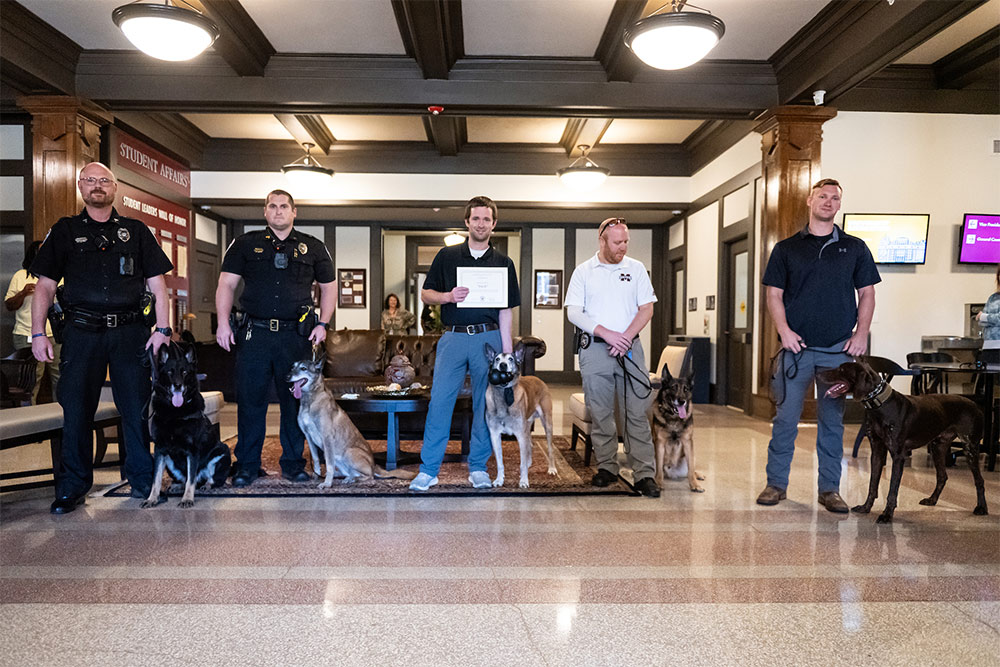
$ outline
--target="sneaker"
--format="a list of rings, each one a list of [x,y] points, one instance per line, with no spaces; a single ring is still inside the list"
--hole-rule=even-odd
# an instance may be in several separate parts
[[[591,485],[598,487],[607,487],[615,483],[619,480],[619,477],[610,471],[603,469],[599,469],[597,473],[592,478]]]
[[[488,474],[483,471],[475,471],[470,473],[468,479],[473,488],[479,489],[492,488],[492,482]]]
[[[764,505],[777,505],[782,500],[786,498],[786,490],[774,486],[768,485],[759,495],[756,501],[757,504]]]
[[[426,473],[420,472],[412,481],[409,487],[410,490],[419,491],[426,491],[431,487],[438,484],[438,477],[432,477]]]
[[[642,495],[648,497],[656,498],[660,497],[661,492],[660,489],[652,477],[647,477],[639,480],[634,486],[636,490]]]

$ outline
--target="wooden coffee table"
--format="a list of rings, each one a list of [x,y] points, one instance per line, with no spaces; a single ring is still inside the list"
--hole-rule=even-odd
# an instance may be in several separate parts
[[[387,417],[387,439],[384,468],[392,470],[401,465],[420,462],[419,452],[401,452],[399,441],[399,413],[426,413],[430,400],[428,394],[406,395],[383,395],[364,393],[364,394],[341,396],[335,399],[340,407],[349,413],[385,413]],[[462,453],[446,455],[445,461],[464,461],[468,456],[472,414],[471,409],[471,397],[459,397],[455,406],[455,411],[466,415],[462,429]],[[382,453],[374,453],[377,460],[382,458]]]

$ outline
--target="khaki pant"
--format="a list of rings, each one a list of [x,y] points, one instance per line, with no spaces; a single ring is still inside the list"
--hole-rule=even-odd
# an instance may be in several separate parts
[[[57,344],[53,341],[53,361],[49,362],[37,362],[35,383],[32,392],[32,404],[37,404],[37,398],[43,375],[47,366],[49,371],[53,402],[57,402],[58,398],[57,393],[57,389],[60,376],[59,366],[60,362],[61,344]],[[15,336],[14,344],[15,350],[31,349],[31,343],[24,336]]]

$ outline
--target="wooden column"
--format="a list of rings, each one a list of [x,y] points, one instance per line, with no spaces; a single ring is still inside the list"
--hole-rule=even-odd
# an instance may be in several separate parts
[[[762,135],[763,214],[759,240],[761,252],[757,279],[761,280],[772,250],[776,243],[800,230],[809,221],[806,203],[812,184],[820,179],[822,124],[836,116],[836,110],[828,107],[806,106],[780,106],[769,109],[757,118],[758,124],[754,129]],[[751,409],[753,416],[773,416],[774,411],[769,399],[770,359],[780,347],[780,341],[774,324],[767,310],[765,293],[762,289],[758,311],[759,323],[756,343],[758,350],[758,381],[754,393]],[[809,418],[815,414],[814,400],[808,399],[802,417]]]
[[[112,122],[112,116],[88,100],[67,96],[22,96],[17,99],[17,105],[32,115],[33,191],[33,216],[30,240],[42,240],[52,225],[61,217],[77,213],[84,206],[76,185],[78,172],[86,164],[100,159],[101,127]]]

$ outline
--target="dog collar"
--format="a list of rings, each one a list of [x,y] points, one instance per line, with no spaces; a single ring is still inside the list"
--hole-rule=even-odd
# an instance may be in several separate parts
[[[862,405],[867,409],[877,409],[885,402],[893,390],[886,380],[882,379],[875,389],[863,398],[861,400]]]

